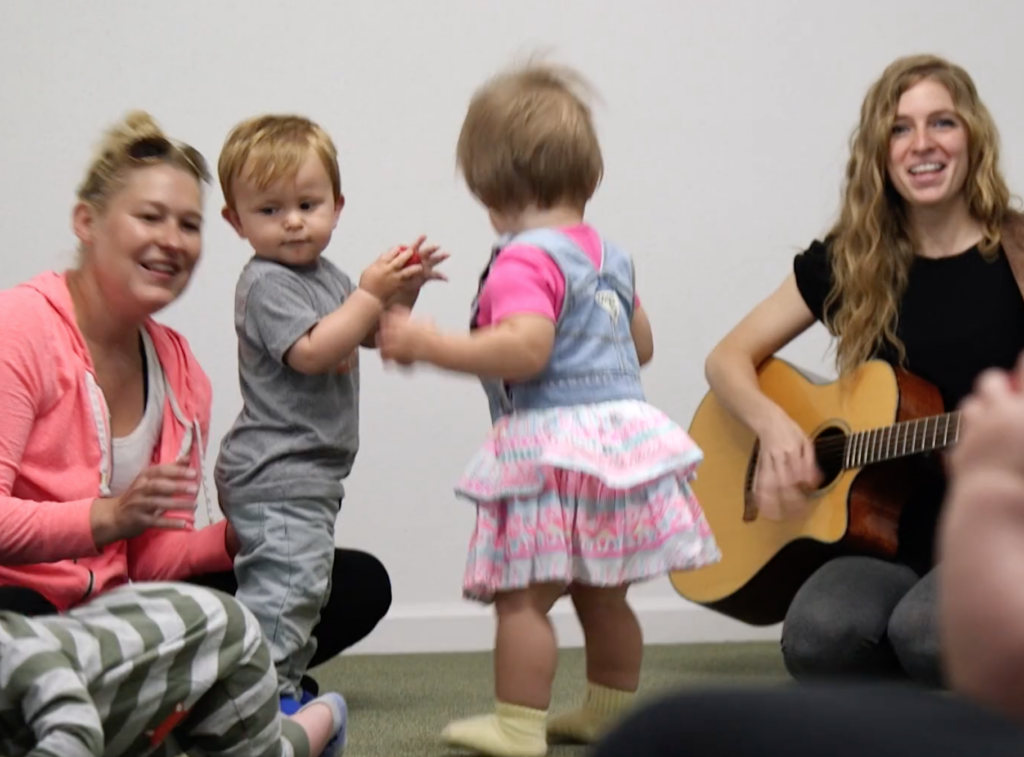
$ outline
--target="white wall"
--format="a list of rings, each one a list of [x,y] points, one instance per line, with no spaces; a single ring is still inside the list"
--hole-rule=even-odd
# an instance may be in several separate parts
[[[630,247],[638,262],[638,284],[654,325],[658,353],[644,376],[650,399],[686,426],[705,388],[702,359],[727,328],[786,275],[794,253],[826,228],[836,208],[847,140],[866,88],[893,57],[923,50],[948,55],[970,70],[1004,134],[1004,166],[1012,185],[1024,181],[1024,100],[1021,96],[1023,6],[1003,0],[979,0],[969,7],[954,0],[866,0],[842,5],[818,0],[589,0],[485,2],[201,0],[3,1],[0,5],[0,240],[0,287],[8,287],[47,268],[63,268],[73,259],[69,215],[76,185],[102,129],[129,108],[148,108],[172,134],[194,144],[213,162],[232,123],[261,111],[300,111],[320,121],[338,141],[347,206],[328,256],[354,275],[389,245],[423,232],[452,251],[449,283],[424,290],[418,308],[449,328],[461,328],[492,238],[485,216],[455,177],[454,144],[467,101],[476,84],[519,54],[545,47],[587,73],[604,97],[598,115],[608,173],[589,214],[605,233]],[[381,557],[393,575],[394,609],[379,631],[359,647],[364,651],[489,648],[492,630],[490,616],[460,600],[460,582],[473,511],[452,497],[452,484],[488,426],[485,403],[474,381],[424,371],[412,378],[384,371],[374,354],[364,354],[363,442],[339,525],[339,543],[368,549]],[[205,256],[188,293],[160,318],[185,332],[212,378],[215,394],[211,452],[239,409],[232,322],[232,291],[247,251],[219,218],[220,191],[209,196]],[[650,642],[777,637],[778,629],[749,629],[683,602],[663,580],[641,588],[633,595]],[[811,369],[831,375],[820,327],[784,353]],[[579,643],[576,624],[564,614],[562,643]]]

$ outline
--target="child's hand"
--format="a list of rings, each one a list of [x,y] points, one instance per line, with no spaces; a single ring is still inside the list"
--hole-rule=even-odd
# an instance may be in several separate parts
[[[396,305],[388,310],[381,318],[378,336],[378,347],[383,360],[396,362],[402,365],[410,365],[423,359],[428,352],[430,341],[437,333],[432,323],[428,321],[413,321],[410,317],[411,312],[407,307]]]
[[[383,303],[387,303],[401,288],[405,283],[422,273],[425,267],[421,264],[407,265],[415,252],[415,248],[396,247],[390,249],[364,270],[359,282],[359,288],[364,289]]]
[[[988,472],[1019,475],[1024,484],[1024,393],[1021,389],[1024,384],[1024,358],[1014,371],[990,370],[981,375],[973,393],[962,403],[959,440],[948,459],[951,476],[958,477]]]
[[[429,245],[424,248],[425,235],[420,235],[411,248],[415,256],[413,260],[419,259],[422,268],[422,272],[408,280],[403,284],[401,292],[409,294],[416,293],[426,282],[434,280],[447,282],[448,278],[444,273],[436,270],[438,266],[450,257],[449,252],[441,251],[439,245]]]
[[[433,280],[448,282],[448,277],[443,273],[436,270],[438,266],[450,257],[450,253],[441,250],[439,245],[430,245],[421,249],[419,254],[423,263],[424,271],[421,276],[423,283]]]

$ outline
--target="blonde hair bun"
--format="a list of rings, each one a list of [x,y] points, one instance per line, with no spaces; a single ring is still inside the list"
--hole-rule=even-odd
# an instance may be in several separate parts
[[[140,141],[166,142],[167,149],[160,148],[157,155],[146,158],[175,165],[191,173],[200,181],[207,181],[209,176],[205,161],[199,153],[186,145],[173,143],[150,114],[140,109],[128,111],[120,121],[107,129],[95,152],[77,193],[79,200],[86,202],[99,210],[103,209],[110,197],[121,185],[127,171],[139,165],[138,160],[129,154]]]

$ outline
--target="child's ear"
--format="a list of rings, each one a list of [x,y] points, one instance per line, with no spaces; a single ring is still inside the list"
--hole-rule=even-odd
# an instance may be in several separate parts
[[[335,201],[335,206],[333,223],[333,227],[336,227],[341,213],[344,207],[345,203],[345,198],[343,194],[339,194]]]
[[[227,206],[222,209],[222,216],[243,240],[245,239],[245,235],[241,225],[239,216],[237,211]]]

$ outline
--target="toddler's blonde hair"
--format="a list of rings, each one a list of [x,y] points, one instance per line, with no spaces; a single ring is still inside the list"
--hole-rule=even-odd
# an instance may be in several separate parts
[[[318,156],[330,178],[335,199],[341,197],[341,185],[336,146],[326,131],[308,118],[296,115],[280,115],[268,114],[248,119],[235,126],[226,139],[218,161],[218,174],[227,207],[235,210],[234,182],[245,172],[245,179],[261,190],[278,181],[296,174],[311,150]]]

